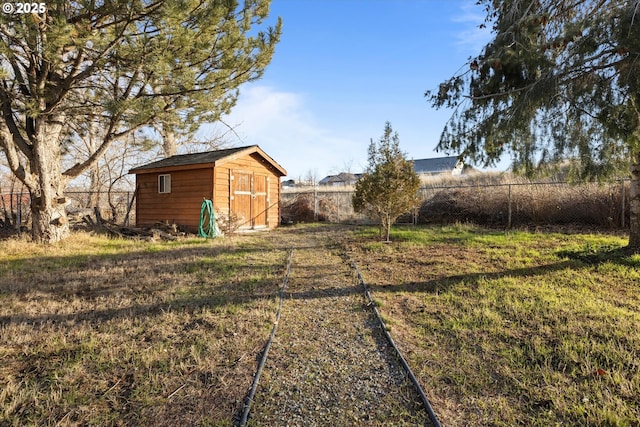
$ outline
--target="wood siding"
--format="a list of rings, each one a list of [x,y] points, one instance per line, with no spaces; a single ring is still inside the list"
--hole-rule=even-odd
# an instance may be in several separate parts
[[[213,172],[211,168],[199,169],[157,173],[137,174],[136,179],[137,192],[136,205],[136,225],[141,226],[151,226],[156,223],[165,221],[177,224],[192,232],[196,232],[199,225],[201,205],[204,198],[211,199],[213,184]],[[171,175],[171,193],[158,193],[158,175]]]
[[[258,228],[263,227],[274,228],[278,226],[280,221],[280,208],[279,204],[280,192],[280,182],[279,175],[260,155],[252,154],[225,163],[215,168],[215,188],[214,205],[219,212],[224,215],[231,213],[243,217],[240,224],[241,228]],[[235,184],[236,179],[246,180],[248,178],[236,178],[236,175],[251,177],[247,189],[242,182],[239,187]],[[251,212],[251,215],[247,218],[246,212]],[[242,193],[238,195],[233,195],[238,191]],[[249,194],[241,195],[248,190]],[[236,199],[240,195],[240,200]]]
[[[227,216],[231,213],[243,217],[239,227],[244,229],[265,227],[274,228],[280,224],[280,173],[258,153],[254,153],[223,162],[215,167],[208,166],[198,169],[181,167],[172,171],[165,168],[147,173],[137,173],[136,224],[140,226],[150,226],[158,222],[166,221],[177,224],[189,231],[196,232],[198,228],[201,205],[204,197],[213,200],[216,215]],[[158,193],[158,176],[162,174],[171,174],[171,193],[164,194]]]

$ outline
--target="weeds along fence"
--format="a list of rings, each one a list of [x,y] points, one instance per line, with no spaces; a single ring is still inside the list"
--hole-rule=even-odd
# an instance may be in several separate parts
[[[577,185],[564,182],[535,182],[463,185],[425,185],[419,191],[422,202],[417,210],[398,219],[399,223],[434,223],[471,222],[483,225],[511,227],[572,224],[609,228],[627,229],[629,222],[629,181],[619,181],[605,184],[587,183]],[[359,223],[368,221],[363,216],[354,212],[351,203],[353,188],[316,187],[303,189],[292,188],[282,192],[282,204],[283,221],[302,222],[318,221]]]
[[[418,209],[399,218],[398,223],[431,223],[442,224],[458,222],[473,222],[481,225],[509,227],[573,224],[615,229],[626,229],[629,225],[629,180],[605,184],[591,183],[575,185],[564,182],[531,182],[465,185],[439,184],[435,183],[425,185],[418,191],[422,201]],[[284,223],[324,221],[334,223],[370,223],[369,219],[353,210],[352,201],[354,187],[331,187],[317,186],[301,188],[284,188],[281,193],[281,216]],[[69,191],[65,193],[67,211],[72,222],[79,223],[87,216],[95,218],[97,212],[102,218],[119,224],[128,225],[135,223],[134,193],[130,191],[116,191],[98,194],[86,191]],[[30,226],[31,214],[29,193],[24,192],[0,192],[0,229],[18,230]]]
[[[106,193],[98,193],[86,191],[69,191],[64,193],[66,200],[66,208],[70,221],[79,223],[87,216],[95,218],[97,213],[102,218],[117,223],[127,225],[135,222],[135,210],[132,205],[134,193],[130,191],[113,191]],[[22,228],[30,226],[31,216],[31,200],[28,192],[7,192],[0,194],[0,229],[13,229],[19,232]]]
[[[317,186],[315,187],[304,187],[284,188],[281,192],[281,214],[283,222],[287,223],[294,222],[306,222],[323,221],[335,223],[353,223],[368,222],[367,218],[353,210],[352,199],[354,186],[329,187]]]

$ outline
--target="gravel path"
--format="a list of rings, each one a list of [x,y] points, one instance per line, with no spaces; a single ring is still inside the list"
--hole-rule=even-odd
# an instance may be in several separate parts
[[[363,291],[350,268],[340,256],[339,250],[326,246],[328,236],[321,231],[311,232],[304,241],[295,245],[292,267],[279,326],[264,369],[253,405],[248,425],[292,426],[397,425],[430,425],[426,412],[421,405],[418,395],[408,380],[383,335],[371,310],[366,308]]]

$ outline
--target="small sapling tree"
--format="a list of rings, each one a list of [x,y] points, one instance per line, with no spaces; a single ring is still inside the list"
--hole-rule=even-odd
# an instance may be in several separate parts
[[[405,154],[400,151],[398,133],[393,131],[391,125],[388,121],[385,125],[384,133],[377,143],[372,140],[368,149],[368,163],[367,170],[356,184],[352,201],[355,212],[361,212],[377,222],[380,227],[380,237],[389,242],[390,227],[400,215],[416,207],[419,202],[417,191],[421,182],[414,170],[412,161],[406,159]]]

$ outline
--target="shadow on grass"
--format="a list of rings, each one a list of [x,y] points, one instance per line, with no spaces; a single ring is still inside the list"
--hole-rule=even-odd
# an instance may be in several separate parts
[[[226,246],[177,248],[155,252],[145,250],[113,255],[86,255],[32,258],[21,260],[18,266],[11,261],[0,263],[0,269],[14,273],[0,279],[0,293],[5,301],[20,307],[34,300],[44,300],[45,304],[34,303],[48,313],[32,314],[18,311],[0,316],[0,325],[21,323],[30,324],[77,322],[103,322],[121,318],[151,317],[169,311],[198,312],[202,309],[246,304],[255,300],[273,297],[279,288],[285,261],[285,256],[273,256],[271,261],[261,256],[266,250],[258,245],[254,247],[231,248]],[[71,312],[65,306],[72,303],[82,308]],[[127,307],[117,307],[125,300]]]
[[[98,308],[59,314],[67,310],[50,310],[35,315],[17,312],[0,316],[0,325],[11,323],[41,324],[47,322],[104,322],[115,318],[151,316],[170,310],[194,312],[206,307],[212,308],[249,303],[254,300],[273,297],[278,291],[285,262],[284,255],[275,261],[264,261],[262,255],[268,251],[284,251],[284,244],[274,243],[268,248],[261,244],[236,247],[222,246],[186,247],[156,251],[144,250],[114,255],[89,255],[36,257],[15,261],[0,262],[0,271],[11,271],[14,278],[0,278],[0,292],[6,299],[41,298],[43,294],[63,305],[71,300],[86,302],[86,306]],[[376,292],[441,292],[461,283],[473,286],[484,280],[535,276],[566,269],[579,270],[595,263],[614,262],[635,268],[640,267],[640,258],[632,256],[627,248],[588,247],[582,250],[556,252],[561,260],[555,263],[503,271],[445,275],[430,280],[396,284],[370,283],[371,289]],[[360,286],[340,283],[299,292],[290,286],[286,293],[289,299],[311,299],[343,296],[363,293]],[[295,234],[303,236],[292,245],[298,249],[306,249],[335,247],[331,240],[311,243],[305,241],[306,235],[339,231],[353,228],[323,225],[310,228],[283,230],[282,235]],[[128,306],[112,308],[94,302],[98,299],[111,297],[130,300]],[[304,269],[306,278],[313,277],[331,266],[308,266],[294,264],[294,268]],[[340,282],[350,282],[346,277]],[[335,242],[336,249],[341,245]]]
[[[608,246],[595,246],[589,245],[584,248],[579,250],[564,250],[556,252],[559,257],[581,262],[585,264],[592,265],[600,264],[608,262],[613,263],[632,268],[640,268],[640,256],[637,256],[638,252],[633,249],[628,247]]]
[[[425,282],[411,282],[400,284],[388,284],[366,283],[372,292],[417,292],[436,293],[445,291],[453,286],[463,283],[469,286],[476,286],[480,281],[507,278],[529,277],[539,275],[544,275],[569,268],[574,269],[580,268],[580,264],[570,260],[566,260],[557,263],[489,273],[480,272],[439,277]],[[364,293],[363,287],[359,284],[346,286],[342,285],[318,287],[313,289],[300,292],[295,291],[295,287],[290,285],[285,293],[287,299],[313,299],[345,296]],[[345,278],[345,282],[350,280]]]
[[[0,318],[0,325],[12,323],[41,324],[47,322],[103,322],[118,318],[150,316],[169,310],[197,311],[205,307],[219,307],[249,303],[254,300],[273,297],[281,285],[286,249],[292,246],[296,249],[316,249],[320,247],[339,247],[330,239],[326,240],[327,233],[349,228],[325,224],[306,228],[291,228],[276,232],[285,238],[274,238],[256,243],[238,242],[237,246],[228,245],[188,246],[177,248],[157,248],[154,244],[140,250],[116,254],[82,254],[23,258],[0,262],[0,272],[8,272],[0,280],[0,293],[8,302],[17,303],[16,307],[25,306],[25,300],[43,300],[46,304],[35,303],[37,314],[26,313],[24,309],[7,310]],[[71,312],[63,306],[79,301],[81,309]],[[276,256],[270,261],[264,255],[272,251],[282,252],[282,257]],[[321,291],[319,295],[326,296],[327,292]],[[100,301],[113,298],[114,302]],[[127,307],[120,306],[125,299]],[[323,236],[315,241],[308,239]]]
[[[528,277],[540,275],[545,275],[552,272],[559,271],[569,268],[575,269],[578,265],[573,261],[567,260],[556,263],[524,268],[487,273],[483,272],[463,274],[440,277],[424,282],[409,282],[398,285],[390,284],[370,284],[369,287],[375,292],[417,292],[436,293],[446,291],[456,285],[463,283],[470,286],[478,285],[479,281],[490,280],[494,280],[504,278],[511,278]]]
[[[494,280],[504,278],[514,278],[544,275],[566,269],[579,270],[594,265],[605,263],[612,263],[631,268],[640,268],[640,259],[634,251],[626,247],[608,246],[590,247],[580,250],[565,250],[556,252],[557,256],[563,260],[556,263],[488,273],[481,272],[446,276],[423,282],[412,282],[399,285],[387,284],[374,284],[370,285],[372,289],[378,292],[396,292],[400,291],[437,293],[448,290],[452,286],[462,283],[469,285],[477,285],[480,280]]]
[[[553,253],[558,258],[557,262],[540,265],[534,265],[516,269],[485,272],[473,272],[461,274],[454,274],[461,270],[452,264],[445,273],[426,281],[418,281],[399,283],[371,283],[370,287],[377,292],[422,292],[435,293],[447,290],[452,287],[463,283],[474,287],[481,280],[492,280],[504,278],[522,278],[530,276],[541,276],[562,270],[569,269],[577,273],[582,269],[595,265],[606,263],[611,263],[630,268],[640,268],[640,255],[632,249],[615,244],[607,245],[587,244],[580,250],[559,250]],[[426,236],[431,245],[439,244],[463,245],[479,237],[473,230],[464,230],[463,236],[457,231],[453,233],[445,232],[438,236]],[[428,257],[415,258],[411,258],[411,268],[424,269],[428,271],[431,266],[443,266],[442,262],[435,258],[431,261]],[[363,255],[367,255],[366,244],[382,244],[378,242],[372,242],[368,239],[360,237],[355,245],[363,248]],[[396,242],[410,242],[414,239],[410,233],[404,234],[400,233],[394,237]],[[403,261],[406,259],[390,250],[389,255],[391,262],[396,256]],[[384,259],[385,254],[383,250],[377,258]],[[489,231],[482,235],[501,233]],[[403,268],[401,262],[397,268]]]
[[[33,325],[40,325],[48,323],[62,324],[88,322],[97,324],[109,321],[128,318],[149,318],[172,311],[186,312],[192,314],[200,312],[204,308],[213,308],[230,304],[243,304],[257,299],[264,298],[264,296],[245,296],[241,298],[228,298],[212,295],[193,298],[179,298],[166,303],[148,304],[138,304],[116,309],[93,310],[63,314],[51,314],[31,315],[19,314],[0,317],[0,325],[18,324]]]

